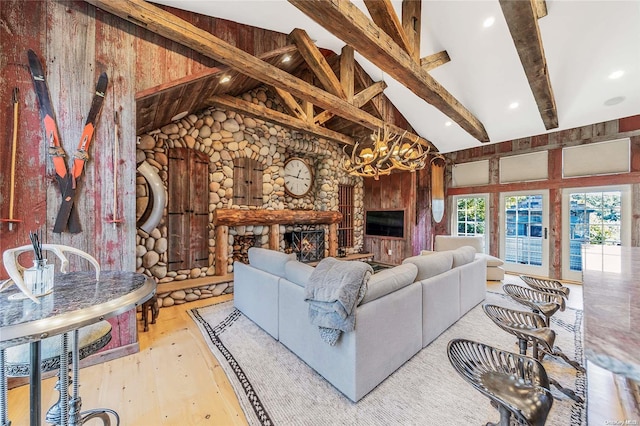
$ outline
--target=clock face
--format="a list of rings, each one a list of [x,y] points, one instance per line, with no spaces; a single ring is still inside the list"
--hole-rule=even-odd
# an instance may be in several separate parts
[[[311,190],[313,183],[313,175],[310,167],[307,162],[299,158],[290,158],[285,164],[284,170],[285,190],[291,195],[295,197],[301,197],[307,194]]]

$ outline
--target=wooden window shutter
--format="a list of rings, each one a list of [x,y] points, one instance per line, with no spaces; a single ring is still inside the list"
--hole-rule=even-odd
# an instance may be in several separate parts
[[[256,160],[250,158],[242,157],[234,159],[234,170],[233,193],[234,204],[239,205],[262,206],[263,202],[263,194],[262,183],[263,169],[261,164]]]

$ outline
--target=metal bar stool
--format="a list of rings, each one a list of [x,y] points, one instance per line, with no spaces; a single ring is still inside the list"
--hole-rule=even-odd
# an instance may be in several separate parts
[[[529,307],[533,312],[541,314],[545,317],[545,325],[550,328],[550,318],[558,311],[564,311],[566,306],[564,298],[560,295],[537,290],[530,288],[512,284],[504,284],[502,288],[505,294],[509,295],[513,299],[519,303]]]
[[[485,344],[463,339],[455,339],[449,342],[447,351],[450,362],[456,371],[470,384],[488,398],[500,413],[500,423],[486,423],[493,426],[507,426],[511,424],[511,415],[520,424],[539,426],[544,425],[553,403],[553,398],[549,389],[549,379],[543,366],[538,360],[523,355],[501,350]]]
[[[532,357],[541,361],[545,355],[562,358],[567,363],[580,372],[585,373],[586,371],[578,362],[571,360],[558,348],[554,346],[556,336],[555,332],[544,324],[544,319],[537,314],[529,312],[515,310],[495,305],[488,304],[484,304],[483,309],[487,316],[499,327],[505,331],[517,337],[519,346],[520,355],[526,355],[529,341],[532,347]],[[563,393],[578,402],[583,402],[582,398],[576,395],[572,390],[564,388],[554,379],[550,378],[550,383],[557,387]]]
[[[536,290],[548,292],[558,294],[562,296],[566,299],[569,297],[570,289],[558,281],[557,280],[549,279],[538,278],[525,275],[521,275],[520,278],[530,287]]]

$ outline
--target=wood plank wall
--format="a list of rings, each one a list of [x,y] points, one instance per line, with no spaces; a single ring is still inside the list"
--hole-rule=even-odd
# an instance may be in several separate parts
[[[18,133],[16,203],[14,216],[22,221],[9,233],[7,224],[0,224],[0,251],[28,243],[28,231],[43,229],[45,242],[73,246],[94,255],[104,269],[135,270],[135,249],[136,241],[135,208],[136,144],[135,123],[136,109],[135,96],[137,92],[216,66],[216,62],[182,46],[100,10],[83,1],[42,1],[2,0],[0,7],[0,218],[8,218],[13,105],[10,97],[14,87],[20,89],[20,124]],[[60,202],[60,193],[55,182],[52,164],[46,153],[46,145],[39,116],[39,109],[27,64],[27,49],[33,49],[42,59],[57,119],[62,145],[69,161],[76,149],[98,75],[105,70],[109,78],[109,86],[76,201],[83,229],[81,234],[53,234],[52,229]],[[173,9],[165,9],[250,53],[259,54],[287,44],[286,35]],[[108,348],[115,348],[137,341],[135,313],[131,312],[114,319],[114,337]],[[114,114],[118,111],[120,152],[115,171],[118,179],[118,217],[124,220],[115,227],[108,221],[113,218],[114,146]],[[7,277],[4,267],[0,267],[0,280]]]
[[[412,237],[415,229],[416,219],[416,202],[417,196],[416,189],[417,173],[402,172],[380,177],[379,181],[370,178],[364,179],[364,210],[405,210],[405,238],[396,238],[364,235],[364,250],[373,254],[376,261],[391,264],[400,264],[403,259],[413,254]]]

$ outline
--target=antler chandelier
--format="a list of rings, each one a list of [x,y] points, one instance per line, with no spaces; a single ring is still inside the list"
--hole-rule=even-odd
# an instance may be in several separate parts
[[[389,132],[385,125],[383,129],[379,129],[372,135],[373,141],[357,142],[349,155],[346,150],[346,146],[342,148],[347,158],[343,157],[342,164],[343,169],[353,176],[372,177],[377,181],[380,175],[389,175],[392,170],[416,171],[421,169],[425,166],[430,147],[424,148],[418,139],[414,142],[403,142],[406,131],[401,135]]]

